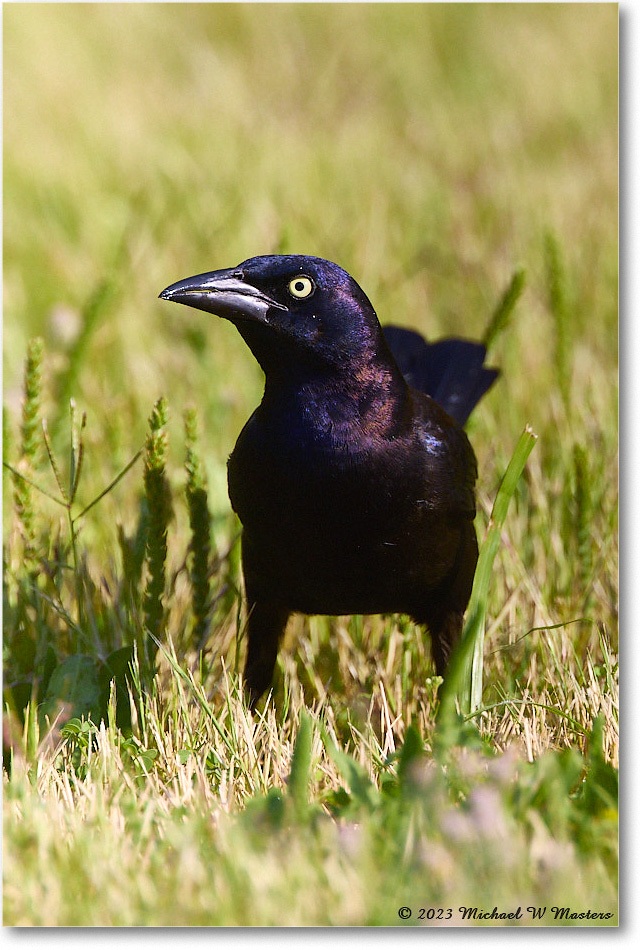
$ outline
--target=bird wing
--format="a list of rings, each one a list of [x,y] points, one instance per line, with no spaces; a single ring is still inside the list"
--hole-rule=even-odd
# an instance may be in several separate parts
[[[445,509],[457,519],[472,520],[475,516],[475,484],[477,477],[477,463],[475,454],[465,432],[433,399],[416,390],[412,390],[414,406],[414,421],[415,437],[422,442],[426,469],[427,503],[431,508]]]

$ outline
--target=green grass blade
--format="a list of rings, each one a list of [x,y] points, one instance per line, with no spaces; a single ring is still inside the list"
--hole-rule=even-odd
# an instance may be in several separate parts
[[[106,488],[101,491],[74,519],[74,523],[83,517],[100,501],[110,492],[127,473],[139,459],[145,450],[141,448],[109,484]]]
[[[484,335],[483,342],[488,350],[497,337],[507,325],[524,288],[525,280],[525,272],[524,268],[518,268],[514,273],[509,284],[497,305]]]
[[[66,489],[60,468],[57,461],[49,433],[47,420],[42,418],[42,431],[45,445],[52,470],[62,498],[66,507],[69,508],[70,503],[68,493]]]
[[[67,505],[65,501],[53,494],[33,480],[29,478],[9,463],[3,460],[3,465],[12,475],[15,479],[25,483],[60,506],[66,509]]]
[[[169,650],[158,638],[148,631],[149,635],[154,643],[157,651],[161,652],[171,667],[178,681],[183,682],[192,694],[200,708],[207,717],[231,754],[236,753],[236,746],[230,741],[230,737],[218,721],[215,711],[195,682],[192,676],[181,667],[176,658],[172,642]],[[143,692],[142,684],[139,691]]]
[[[308,807],[308,789],[312,758],[312,721],[309,715],[302,711],[299,728],[292,756],[290,772],[288,779],[288,786],[295,812],[300,819],[304,816]]]
[[[366,770],[355,758],[336,746],[326,730],[321,726],[321,737],[327,753],[346,782],[355,801],[369,810],[373,810],[377,803],[379,794],[375,784],[371,780]]]
[[[554,322],[554,332],[556,377],[565,407],[569,409],[571,402],[571,377],[572,371],[571,352],[572,348],[570,336],[569,301],[568,283],[563,261],[561,243],[551,231],[545,235],[545,258],[547,273],[549,306]]]
[[[481,548],[468,611],[468,616],[461,641],[453,655],[448,675],[443,685],[439,716],[440,720],[453,714],[457,698],[464,716],[481,707],[484,638],[486,609],[493,565],[499,546],[502,528],[507,514],[509,504],[537,437],[527,425],[514,451],[499,488],[493,507],[485,538]]]

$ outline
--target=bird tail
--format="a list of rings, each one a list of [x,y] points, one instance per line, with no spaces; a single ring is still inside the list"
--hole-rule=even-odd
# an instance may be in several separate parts
[[[463,426],[474,408],[499,375],[498,369],[485,367],[486,348],[484,344],[458,338],[445,339],[428,344],[419,333],[402,327],[386,326],[383,330],[386,341],[401,371],[409,385],[428,394],[447,411],[454,420]]]

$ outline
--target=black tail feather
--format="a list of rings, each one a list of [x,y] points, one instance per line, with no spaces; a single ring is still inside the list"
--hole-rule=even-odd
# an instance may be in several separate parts
[[[419,333],[402,327],[388,326],[383,328],[386,341],[400,369],[409,385],[428,394],[448,412],[460,425],[464,425],[475,406],[497,378],[500,371],[483,366],[487,350],[483,344],[457,338],[440,340],[434,343],[427,343]]]

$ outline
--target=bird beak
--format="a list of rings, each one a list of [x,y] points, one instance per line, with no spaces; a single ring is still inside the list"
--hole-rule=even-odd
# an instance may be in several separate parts
[[[158,296],[163,299],[181,303],[228,319],[245,318],[266,322],[267,311],[271,308],[286,310],[287,308],[273,300],[251,284],[243,280],[242,272],[237,269],[226,269],[194,276],[177,282],[164,289]]]

